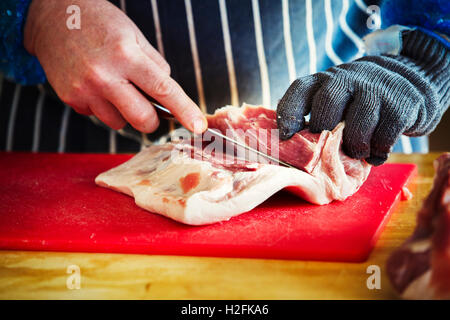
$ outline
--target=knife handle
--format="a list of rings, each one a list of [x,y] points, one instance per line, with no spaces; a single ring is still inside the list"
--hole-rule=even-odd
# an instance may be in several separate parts
[[[178,121],[170,111],[166,108],[150,100],[149,100],[152,105],[157,113],[159,117],[167,120],[171,120]]]

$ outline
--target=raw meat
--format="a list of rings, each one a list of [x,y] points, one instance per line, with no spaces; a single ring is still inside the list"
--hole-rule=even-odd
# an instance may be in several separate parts
[[[326,131],[319,134],[313,134],[306,130],[299,131],[290,141],[280,142],[278,150],[281,159],[295,165],[299,170],[263,162],[245,160],[235,156],[230,162],[223,158],[224,154],[222,148],[207,152],[204,144],[197,145],[191,141],[172,142],[148,147],[123,164],[99,175],[96,179],[96,184],[134,196],[137,205],[152,212],[158,213],[180,222],[192,225],[208,224],[228,220],[232,217],[248,211],[255,207],[280,190],[286,189],[314,204],[326,204],[334,200],[343,200],[355,193],[366,179],[370,171],[370,166],[366,162],[349,158],[340,149],[344,125],[340,123],[332,132]],[[275,111],[259,107],[245,105],[240,108],[228,106],[218,110],[214,115],[208,117],[209,126],[224,131],[228,129],[234,132],[235,136],[245,142],[238,129],[276,129]],[[275,144],[267,143],[268,149],[272,150]]]
[[[438,158],[434,163],[436,172],[433,187],[418,214],[417,226],[412,236],[397,250],[392,254],[387,263],[387,271],[394,288],[406,299],[450,299],[450,153],[446,153]]]

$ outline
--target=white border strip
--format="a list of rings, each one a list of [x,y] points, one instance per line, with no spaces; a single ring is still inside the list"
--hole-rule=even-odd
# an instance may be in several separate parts
[[[317,72],[317,60],[316,47],[315,43],[312,18],[313,15],[312,10],[313,12],[312,5],[312,0],[305,0],[306,4],[306,20],[305,18],[306,24],[307,40],[309,52],[309,70],[310,74],[313,74]]]
[[[339,18],[339,24],[342,30],[346,35],[355,45],[358,49],[358,51],[355,55],[351,60],[359,58],[363,56],[364,50],[364,44],[361,38],[349,27],[347,23],[346,18],[349,8],[349,4],[348,0],[343,0],[342,3],[342,9]]]
[[[68,126],[69,118],[71,110],[71,107],[66,104],[65,103],[65,107],[62,118],[59,140],[58,154],[59,153],[64,153],[66,145],[66,139]]]
[[[282,5],[283,27],[284,37],[287,62],[289,75],[289,79],[291,83],[296,79],[296,70],[294,57],[292,43],[291,32],[290,27],[289,4],[289,0],[282,0]]]
[[[194,21],[191,2],[190,0],[185,0],[186,14],[187,21],[188,27],[191,50],[193,60],[195,75],[199,101],[199,106],[203,113],[206,113],[206,107],[201,69],[199,56],[198,54],[197,43],[195,34],[195,30]]]
[[[44,90],[40,91],[36,105],[36,109],[34,127],[33,139],[32,148],[32,152],[37,152],[39,148],[40,136],[41,128],[41,124],[43,105],[45,98],[46,95],[44,91],[42,91]]]
[[[361,10],[366,14],[368,14],[367,12],[367,8],[368,8],[366,4],[365,4],[363,0],[355,0],[355,2],[360,9]]]
[[[262,30],[259,5],[259,0],[252,0],[252,5],[255,35],[257,51],[259,65],[262,85],[262,93],[263,99],[262,104],[268,108],[271,104],[270,87],[267,64],[264,49]]]
[[[151,0],[151,6],[153,19],[154,21],[155,35],[157,43],[157,47],[158,51],[165,60],[165,54],[163,42],[161,25],[159,15],[157,0]],[[175,128],[175,124],[173,120],[169,120],[169,132],[173,131]],[[143,144],[145,144],[149,141],[147,137]]]
[[[21,89],[23,87],[19,84],[16,84],[15,87],[12,104],[11,111],[9,118],[8,126],[7,130],[6,151],[11,151],[12,149],[14,138],[14,129],[17,112]]]
[[[225,52],[228,72],[230,89],[231,99],[231,105],[235,106],[239,106],[239,101],[237,85],[234,64],[230,34],[228,22],[227,11],[225,0],[219,0],[219,5],[221,21],[223,34]]]
[[[334,64],[337,65],[342,64],[343,62],[337,55],[334,50],[332,46],[333,34],[333,18],[332,13],[331,4],[330,0],[324,0],[325,13],[326,21],[326,29],[325,50],[327,55]]]
[[[109,131],[109,153],[111,154],[115,154],[117,151],[117,131],[113,130],[115,129],[110,128]],[[126,15],[126,0],[120,0],[120,8]]]
[[[165,56],[163,42],[162,38],[162,34],[159,16],[158,8],[157,4],[157,0],[151,0],[152,15],[153,17],[154,23],[155,33],[157,44],[157,48],[159,52],[164,59]]]

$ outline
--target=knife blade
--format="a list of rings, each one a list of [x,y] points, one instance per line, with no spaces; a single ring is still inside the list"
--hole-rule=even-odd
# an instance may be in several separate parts
[[[213,135],[217,136],[228,141],[245,149],[249,151],[257,154],[261,156],[274,162],[289,168],[297,169],[297,168],[287,163],[269,155],[265,153],[255,149],[247,145],[229,137],[225,135],[214,129],[208,128],[206,131]],[[173,120],[177,121],[173,115],[170,110],[152,101],[150,102],[155,108],[159,116],[165,119],[169,120]]]

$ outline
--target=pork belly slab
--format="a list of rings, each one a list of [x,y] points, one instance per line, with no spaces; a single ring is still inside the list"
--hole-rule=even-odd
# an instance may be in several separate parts
[[[333,131],[324,131],[319,134],[313,134],[306,129],[301,131],[288,141],[281,141],[277,146],[280,159],[295,165],[298,169],[285,167],[274,164],[245,160],[235,157],[230,161],[224,161],[220,151],[205,154],[204,149],[185,142],[171,142],[159,145],[153,145],[141,151],[128,161],[98,176],[95,181],[99,185],[133,196],[137,205],[147,210],[189,225],[202,225],[228,220],[232,217],[248,211],[260,204],[276,192],[285,189],[314,204],[323,205],[335,200],[344,200],[356,192],[366,179],[370,171],[370,166],[366,162],[349,158],[341,151],[341,146],[344,124],[340,123]],[[228,128],[234,138],[246,142],[242,134],[250,129],[276,129],[276,113],[272,110],[244,104],[241,108],[228,106],[220,109],[208,117],[209,126],[225,133]],[[267,142],[267,154],[275,145]]]

